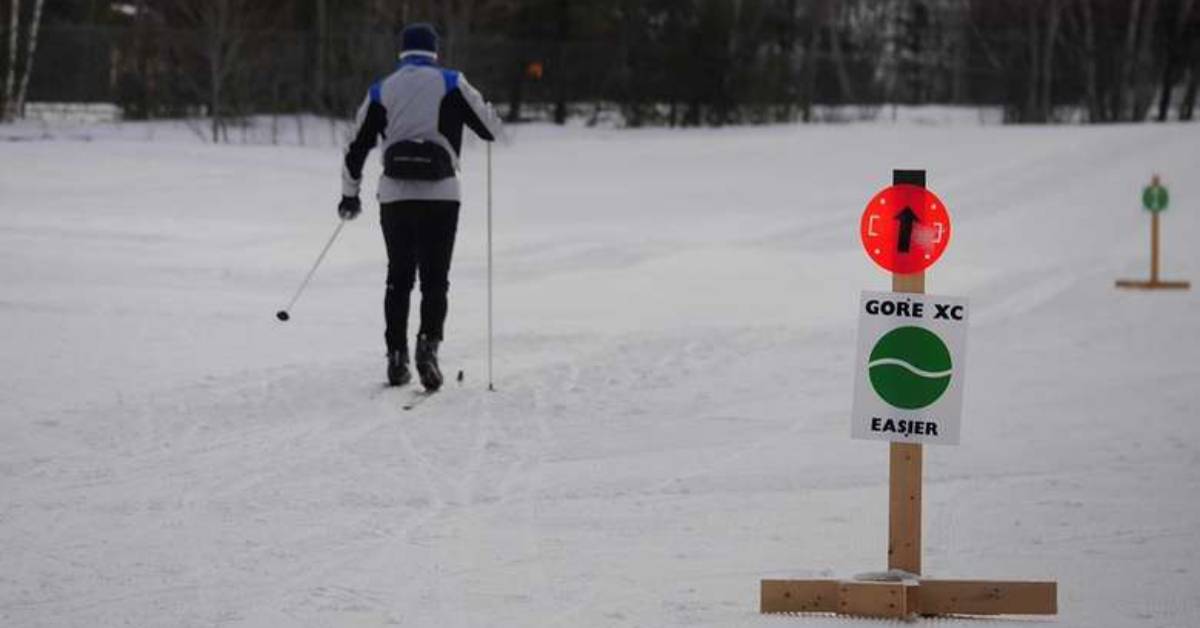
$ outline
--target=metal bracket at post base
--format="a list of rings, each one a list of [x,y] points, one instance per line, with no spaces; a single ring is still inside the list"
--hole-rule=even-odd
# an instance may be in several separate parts
[[[906,618],[914,616],[976,615],[1057,615],[1057,583],[1052,581],[1000,581],[920,579],[897,582],[820,580],[762,580],[761,585],[760,613],[832,613],[840,615],[885,618]]]

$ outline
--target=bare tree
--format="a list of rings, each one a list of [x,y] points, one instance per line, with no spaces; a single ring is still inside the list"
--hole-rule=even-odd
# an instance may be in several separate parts
[[[1180,106],[1179,117],[1180,121],[1189,121],[1193,119],[1198,92],[1200,88],[1200,35],[1200,19],[1189,21],[1183,32],[1188,35],[1181,39],[1184,49],[1182,53],[1183,59],[1182,63],[1188,66],[1188,79]]]
[[[206,66],[206,82],[198,85],[185,72],[185,80],[192,81],[198,93],[205,93],[211,122],[211,141],[215,143],[227,139],[228,93],[232,77],[242,67],[246,40],[251,28],[258,25],[255,19],[262,14],[255,10],[254,0],[174,0],[173,5],[183,18],[198,33],[197,52]]]
[[[1156,74],[1153,70],[1154,61],[1153,54],[1154,33],[1158,18],[1159,0],[1147,0],[1145,13],[1142,18],[1139,39],[1138,53],[1134,60],[1135,66],[1134,82],[1132,86],[1132,99],[1130,116],[1133,121],[1144,121],[1153,100],[1155,83],[1153,78]]]
[[[801,109],[803,122],[808,122],[812,121],[812,105],[815,99],[815,94],[817,74],[818,49],[820,42],[820,35],[826,24],[831,7],[831,0],[811,0],[809,8],[811,22],[809,35],[805,51],[801,74],[802,98]]]
[[[1024,7],[1027,15],[1029,72],[1028,81],[1025,92],[1026,101],[1017,117],[1020,122],[1033,122],[1040,104],[1041,74],[1043,67],[1039,60],[1042,52],[1042,22],[1038,3],[1029,3]]]
[[[1053,103],[1052,98],[1053,94],[1055,61],[1055,51],[1058,43],[1061,12],[1061,0],[1049,0],[1047,8],[1047,19],[1046,34],[1042,56],[1042,68],[1041,75],[1042,83],[1040,91],[1038,116],[1041,122],[1047,122],[1051,120]]]
[[[1132,104],[1130,94],[1130,87],[1132,82],[1136,64],[1138,27],[1140,22],[1142,0],[1131,0],[1124,47],[1124,51],[1119,60],[1119,76],[1114,94],[1114,110],[1116,119],[1122,119],[1131,118]]]
[[[318,112],[323,114],[326,110],[327,98],[326,76],[328,61],[328,51],[329,37],[327,0],[316,0],[316,42],[315,81],[313,92],[314,103]]]
[[[839,3],[836,13],[830,16],[828,25],[832,60],[841,94],[842,101],[846,103],[852,103],[856,101],[855,91],[847,69],[843,49],[841,32],[844,14],[844,5]]]
[[[1095,30],[1095,19],[1091,0],[1079,0],[1078,26],[1083,42],[1081,56],[1085,77],[1085,97],[1090,123],[1097,123],[1105,119],[1099,92],[1098,62],[1096,55]]]
[[[467,49],[466,43],[470,38],[472,22],[477,11],[484,9],[487,4],[487,0],[445,0],[441,3],[440,17],[444,26],[445,43],[442,57],[448,62],[461,65],[466,63]]]
[[[565,68],[567,62],[566,48],[570,30],[570,5],[569,0],[559,0],[556,13],[555,60],[552,69],[552,75],[554,82],[554,122],[560,125],[565,124],[567,116],[567,72]]]
[[[23,117],[29,80],[33,67],[33,63],[35,58],[43,4],[44,0],[35,0],[32,18],[28,30],[27,44],[24,71],[15,102],[15,115]]]
[[[6,121],[11,120],[14,114],[13,100],[17,61],[20,0],[11,0],[10,9],[10,26],[8,30],[9,42],[9,51],[3,102],[0,108],[0,121]]]
[[[1186,56],[1186,48],[1189,44],[1185,36],[1194,6],[1194,0],[1182,0],[1179,5],[1179,10],[1174,27],[1171,31],[1166,49],[1166,58],[1163,65],[1157,120],[1162,123],[1167,120],[1175,84],[1184,72],[1187,61]]]
[[[967,76],[969,57],[969,0],[958,0],[951,6],[952,18],[948,25],[951,31],[949,53],[951,57],[951,69],[952,73],[950,94],[951,100],[954,104],[965,104],[967,100]]]
[[[1197,54],[1193,60],[1188,83],[1185,92],[1181,105],[1179,118],[1183,121],[1190,121],[1193,119],[1198,91],[1200,91],[1200,54]]]

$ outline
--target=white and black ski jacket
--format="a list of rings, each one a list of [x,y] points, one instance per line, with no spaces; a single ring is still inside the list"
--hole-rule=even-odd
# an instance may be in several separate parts
[[[381,153],[385,153],[392,144],[403,141],[434,142],[446,149],[457,173],[464,124],[485,141],[494,141],[502,132],[500,120],[492,108],[459,72],[435,66],[433,55],[406,53],[396,71],[370,87],[368,94],[356,115],[355,134],[346,148],[342,171],[342,192],[344,196],[359,196],[363,165],[370,150],[382,139]],[[377,197],[381,203],[409,200],[460,200],[461,194],[458,176],[431,181],[403,180],[382,175],[379,182]]]

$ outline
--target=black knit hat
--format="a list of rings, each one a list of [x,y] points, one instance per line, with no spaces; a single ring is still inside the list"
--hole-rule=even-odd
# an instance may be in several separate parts
[[[436,55],[438,48],[438,35],[433,26],[427,23],[415,23],[404,28],[401,35],[401,53],[416,52],[422,52]]]

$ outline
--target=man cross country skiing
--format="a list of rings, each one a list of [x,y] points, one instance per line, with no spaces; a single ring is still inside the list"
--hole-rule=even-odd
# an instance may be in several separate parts
[[[464,124],[485,141],[493,141],[501,133],[500,121],[492,109],[459,72],[437,66],[438,35],[429,24],[413,24],[403,30],[399,68],[372,86],[356,117],[356,133],[346,149],[342,173],[342,198],[338,206],[338,216],[348,221],[361,213],[359,194],[364,160],[381,137],[384,172],[378,184],[381,223],[389,259],[384,306],[386,322],[387,376],[390,385],[404,385],[410,381],[407,330],[411,291],[418,273],[421,287],[420,324],[414,360],[422,385],[429,391],[437,390],[444,381],[436,358],[447,311],[448,274],[455,240],[461,195],[457,172]]]

